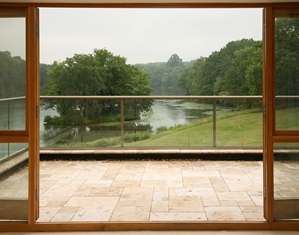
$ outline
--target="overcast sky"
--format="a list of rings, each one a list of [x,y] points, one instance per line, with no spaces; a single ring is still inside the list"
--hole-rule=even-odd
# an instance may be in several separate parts
[[[74,53],[90,53],[96,48],[105,48],[117,55],[125,56],[130,64],[163,61],[167,61],[171,54],[176,53],[185,61],[193,60],[202,56],[208,56],[212,52],[221,48],[229,41],[245,38],[262,39],[262,9],[256,9],[78,9],[40,8],[40,45],[42,63],[51,63],[55,60],[61,61],[67,57],[71,57]],[[6,25],[0,22],[0,29],[4,28],[7,33],[5,37],[0,36],[0,50],[9,50],[15,55],[24,55],[24,47],[22,43],[24,31],[20,30],[16,33],[12,24],[8,25],[6,21]],[[17,22],[21,28],[25,23]]]
[[[20,56],[25,59],[25,19],[23,18],[0,18],[0,51],[9,51],[14,56]]]

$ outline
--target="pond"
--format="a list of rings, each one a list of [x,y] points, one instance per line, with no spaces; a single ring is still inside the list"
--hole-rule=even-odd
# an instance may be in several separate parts
[[[160,128],[169,128],[174,126],[187,124],[191,122],[200,118],[208,116],[212,114],[212,108],[211,104],[207,104],[199,103],[194,101],[170,100],[157,100],[153,102],[153,103],[150,111],[141,113],[140,118],[140,123],[148,124],[154,132]]]

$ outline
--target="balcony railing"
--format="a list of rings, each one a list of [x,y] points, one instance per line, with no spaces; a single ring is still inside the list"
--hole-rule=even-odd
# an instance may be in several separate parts
[[[41,148],[49,150],[53,149],[68,150],[83,149],[88,150],[95,149],[99,150],[116,149],[141,150],[174,149],[228,149],[239,150],[262,149],[262,96],[41,96]],[[18,113],[12,105],[25,99],[23,96],[5,99],[0,99],[2,125],[8,130],[18,126]],[[276,99],[285,100],[298,100],[299,96],[277,96]],[[64,112],[64,117],[60,119],[54,117],[59,117]],[[24,121],[21,116],[20,122]],[[67,115],[72,115],[69,119]],[[7,116],[3,118],[6,112]]]
[[[42,96],[41,99],[44,102],[66,101],[70,104],[74,102],[85,102],[83,101],[91,102],[113,102],[119,109],[119,131],[120,143],[118,147],[127,148],[131,147],[154,148],[161,148],[165,147],[178,148],[187,148],[189,147],[194,148],[198,147],[194,144],[188,144],[185,146],[172,144],[170,147],[169,142],[166,146],[162,142],[160,146],[142,146],[142,142],[137,146],[131,143],[126,146],[125,142],[126,134],[131,131],[139,132],[137,131],[143,128],[136,126],[126,127],[127,118],[134,122],[138,121],[139,117],[131,118],[126,117],[130,115],[126,109],[127,106],[142,106],[143,103],[156,101],[165,102],[170,101],[174,101],[178,103],[183,102],[193,102],[193,104],[205,104],[204,111],[207,117],[202,117],[203,120],[207,122],[209,121],[211,125],[211,131],[209,137],[212,136],[211,141],[213,142],[207,146],[197,146],[200,147],[212,147],[214,148],[222,146],[217,145],[217,123],[217,113],[219,117],[229,114],[224,111],[230,111],[229,105],[225,105],[226,102],[233,103],[246,104],[255,102],[259,104],[255,106],[255,110],[259,110],[261,113],[261,104],[262,96]],[[180,108],[183,110],[185,107],[179,107],[177,111],[181,111]],[[260,144],[256,146],[248,146],[251,147],[260,147]],[[164,127],[156,129],[157,132]],[[200,117],[194,117],[194,119],[200,119]],[[196,138],[196,136],[190,136],[190,138]],[[238,148],[238,146],[228,146],[231,147]],[[172,126],[172,128],[181,124],[179,124]],[[116,146],[107,146],[111,148]],[[157,112],[164,112],[162,110]],[[188,123],[192,125],[192,122]]]
[[[19,130],[24,129],[25,125],[25,96],[20,96],[22,97],[2,98],[0,100],[0,130]],[[17,155],[23,152],[27,149],[27,145],[23,143],[0,143],[0,163],[8,157]]]

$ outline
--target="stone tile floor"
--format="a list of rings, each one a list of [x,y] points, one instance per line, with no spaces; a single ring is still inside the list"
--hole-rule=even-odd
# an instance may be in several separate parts
[[[262,213],[262,161],[214,161],[190,160],[146,161],[147,160],[129,161],[125,160],[119,161],[110,161],[42,161],[40,175],[40,222],[98,221],[222,221],[236,220],[238,221],[263,220]],[[274,194],[276,199],[290,199],[299,198],[299,161],[287,160],[274,162]],[[0,208],[2,199],[22,200],[28,198],[28,168],[22,168],[10,176],[0,178]]]
[[[262,162],[256,161],[205,161],[199,160],[133,161],[113,161],[41,161],[40,184],[40,222],[96,221],[205,221],[223,221],[234,220],[238,221],[263,220],[262,195]]]

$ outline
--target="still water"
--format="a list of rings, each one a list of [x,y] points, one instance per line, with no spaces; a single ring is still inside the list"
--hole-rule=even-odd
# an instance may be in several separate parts
[[[212,109],[211,105],[209,104],[198,103],[193,101],[171,100],[158,100],[153,102],[151,110],[147,112],[141,113],[140,118],[140,122],[144,124],[149,124],[154,132],[160,128],[164,128],[174,127],[174,126],[187,124],[199,118],[204,117],[211,115]]]

